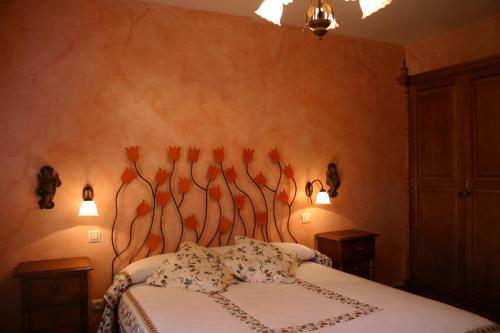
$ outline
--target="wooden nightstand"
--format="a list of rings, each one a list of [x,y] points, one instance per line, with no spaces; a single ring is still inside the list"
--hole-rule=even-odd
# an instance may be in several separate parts
[[[21,279],[22,306],[23,316],[23,332],[79,332],[84,333],[88,332],[89,305],[88,288],[88,272],[93,269],[89,259],[85,257],[72,258],[25,262],[19,264],[16,269],[15,276]]]
[[[331,258],[334,268],[362,277],[373,280],[374,263],[375,253],[375,238],[378,234],[352,229],[315,234],[318,250]]]

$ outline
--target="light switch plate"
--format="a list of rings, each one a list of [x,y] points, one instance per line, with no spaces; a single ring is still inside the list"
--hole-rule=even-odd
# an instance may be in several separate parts
[[[88,233],[88,242],[91,243],[96,243],[101,241],[101,237],[100,230],[96,229],[97,230],[89,230]]]
[[[99,311],[103,310],[104,306],[104,299],[93,299],[91,302],[91,307],[93,311]]]
[[[302,222],[303,224],[310,223],[312,219],[312,214],[309,212],[303,212],[302,215]]]

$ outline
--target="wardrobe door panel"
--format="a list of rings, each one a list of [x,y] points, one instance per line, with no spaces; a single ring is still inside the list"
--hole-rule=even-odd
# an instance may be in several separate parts
[[[457,131],[459,118],[458,117],[456,105],[456,87],[453,81],[442,86],[430,87],[419,89],[417,97],[417,124],[418,179],[419,184],[424,183],[435,186],[453,186],[457,180],[457,164],[458,152],[456,143],[459,135]]]
[[[469,293],[475,298],[494,304],[500,304],[500,240],[497,235],[500,235],[500,191],[484,190],[478,190],[473,193],[472,199],[473,221],[470,236],[470,263],[468,271],[469,273]]]
[[[481,187],[491,185],[500,185],[500,74],[483,77],[473,78],[470,85],[472,125],[472,175],[473,181],[480,182],[476,185]]]
[[[416,257],[413,267],[414,279],[422,284],[455,293],[461,291],[460,264],[462,258],[460,254],[460,213],[462,208],[460,199],[453,190],[438,188],[425,188],[421,187],[417,193],[416,217],[413,229],[416,233],[414,240],[413,253]]]

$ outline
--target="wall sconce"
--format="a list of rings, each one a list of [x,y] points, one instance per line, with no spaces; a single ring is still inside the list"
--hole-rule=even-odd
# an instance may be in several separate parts
[[[321,188],[316,197],[315,203],[318,204],[330,204],[330,198],[323,186],[323,183],[318,179],[314,179],[313,181],[309,181],[306,183],[305,190],[306,194],[309,199],[310,203],[312,203],[313,185],[316,181],[320,184]]]
[[[80,216],[99,216],[98,211],[95,202],[93,201],[94,193],[92,186],[88,183],[84,188],[82,192],[83,201],[82,202],[80,206],[79,215]]]
[[[321,188],[316,197],[315,204],[331,204],[330,198],[335,198],[338,194],[337,190],[340,185],[340,181],[337,172],[337,168],[335,163],[329,163],[328,168],[326,174],[326,184],[330,187],[327,192],[322,183],[319,179],[315,179],[306,183],[305,190],[306,195],[309,199],[310,203],[312,203],[313,186],[316,182],[320,184]]]

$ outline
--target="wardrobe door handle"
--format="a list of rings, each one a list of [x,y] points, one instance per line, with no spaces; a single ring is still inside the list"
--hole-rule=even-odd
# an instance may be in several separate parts
[[[463,193],[462,191],[462,196],[470,196],[471,194],[471,192],[469,191],[464,191]]]
[[[457,193],[456,191],[456,195],[459,197],[462,197],[463,196],[463,192],[462,191],[458,191]]]

